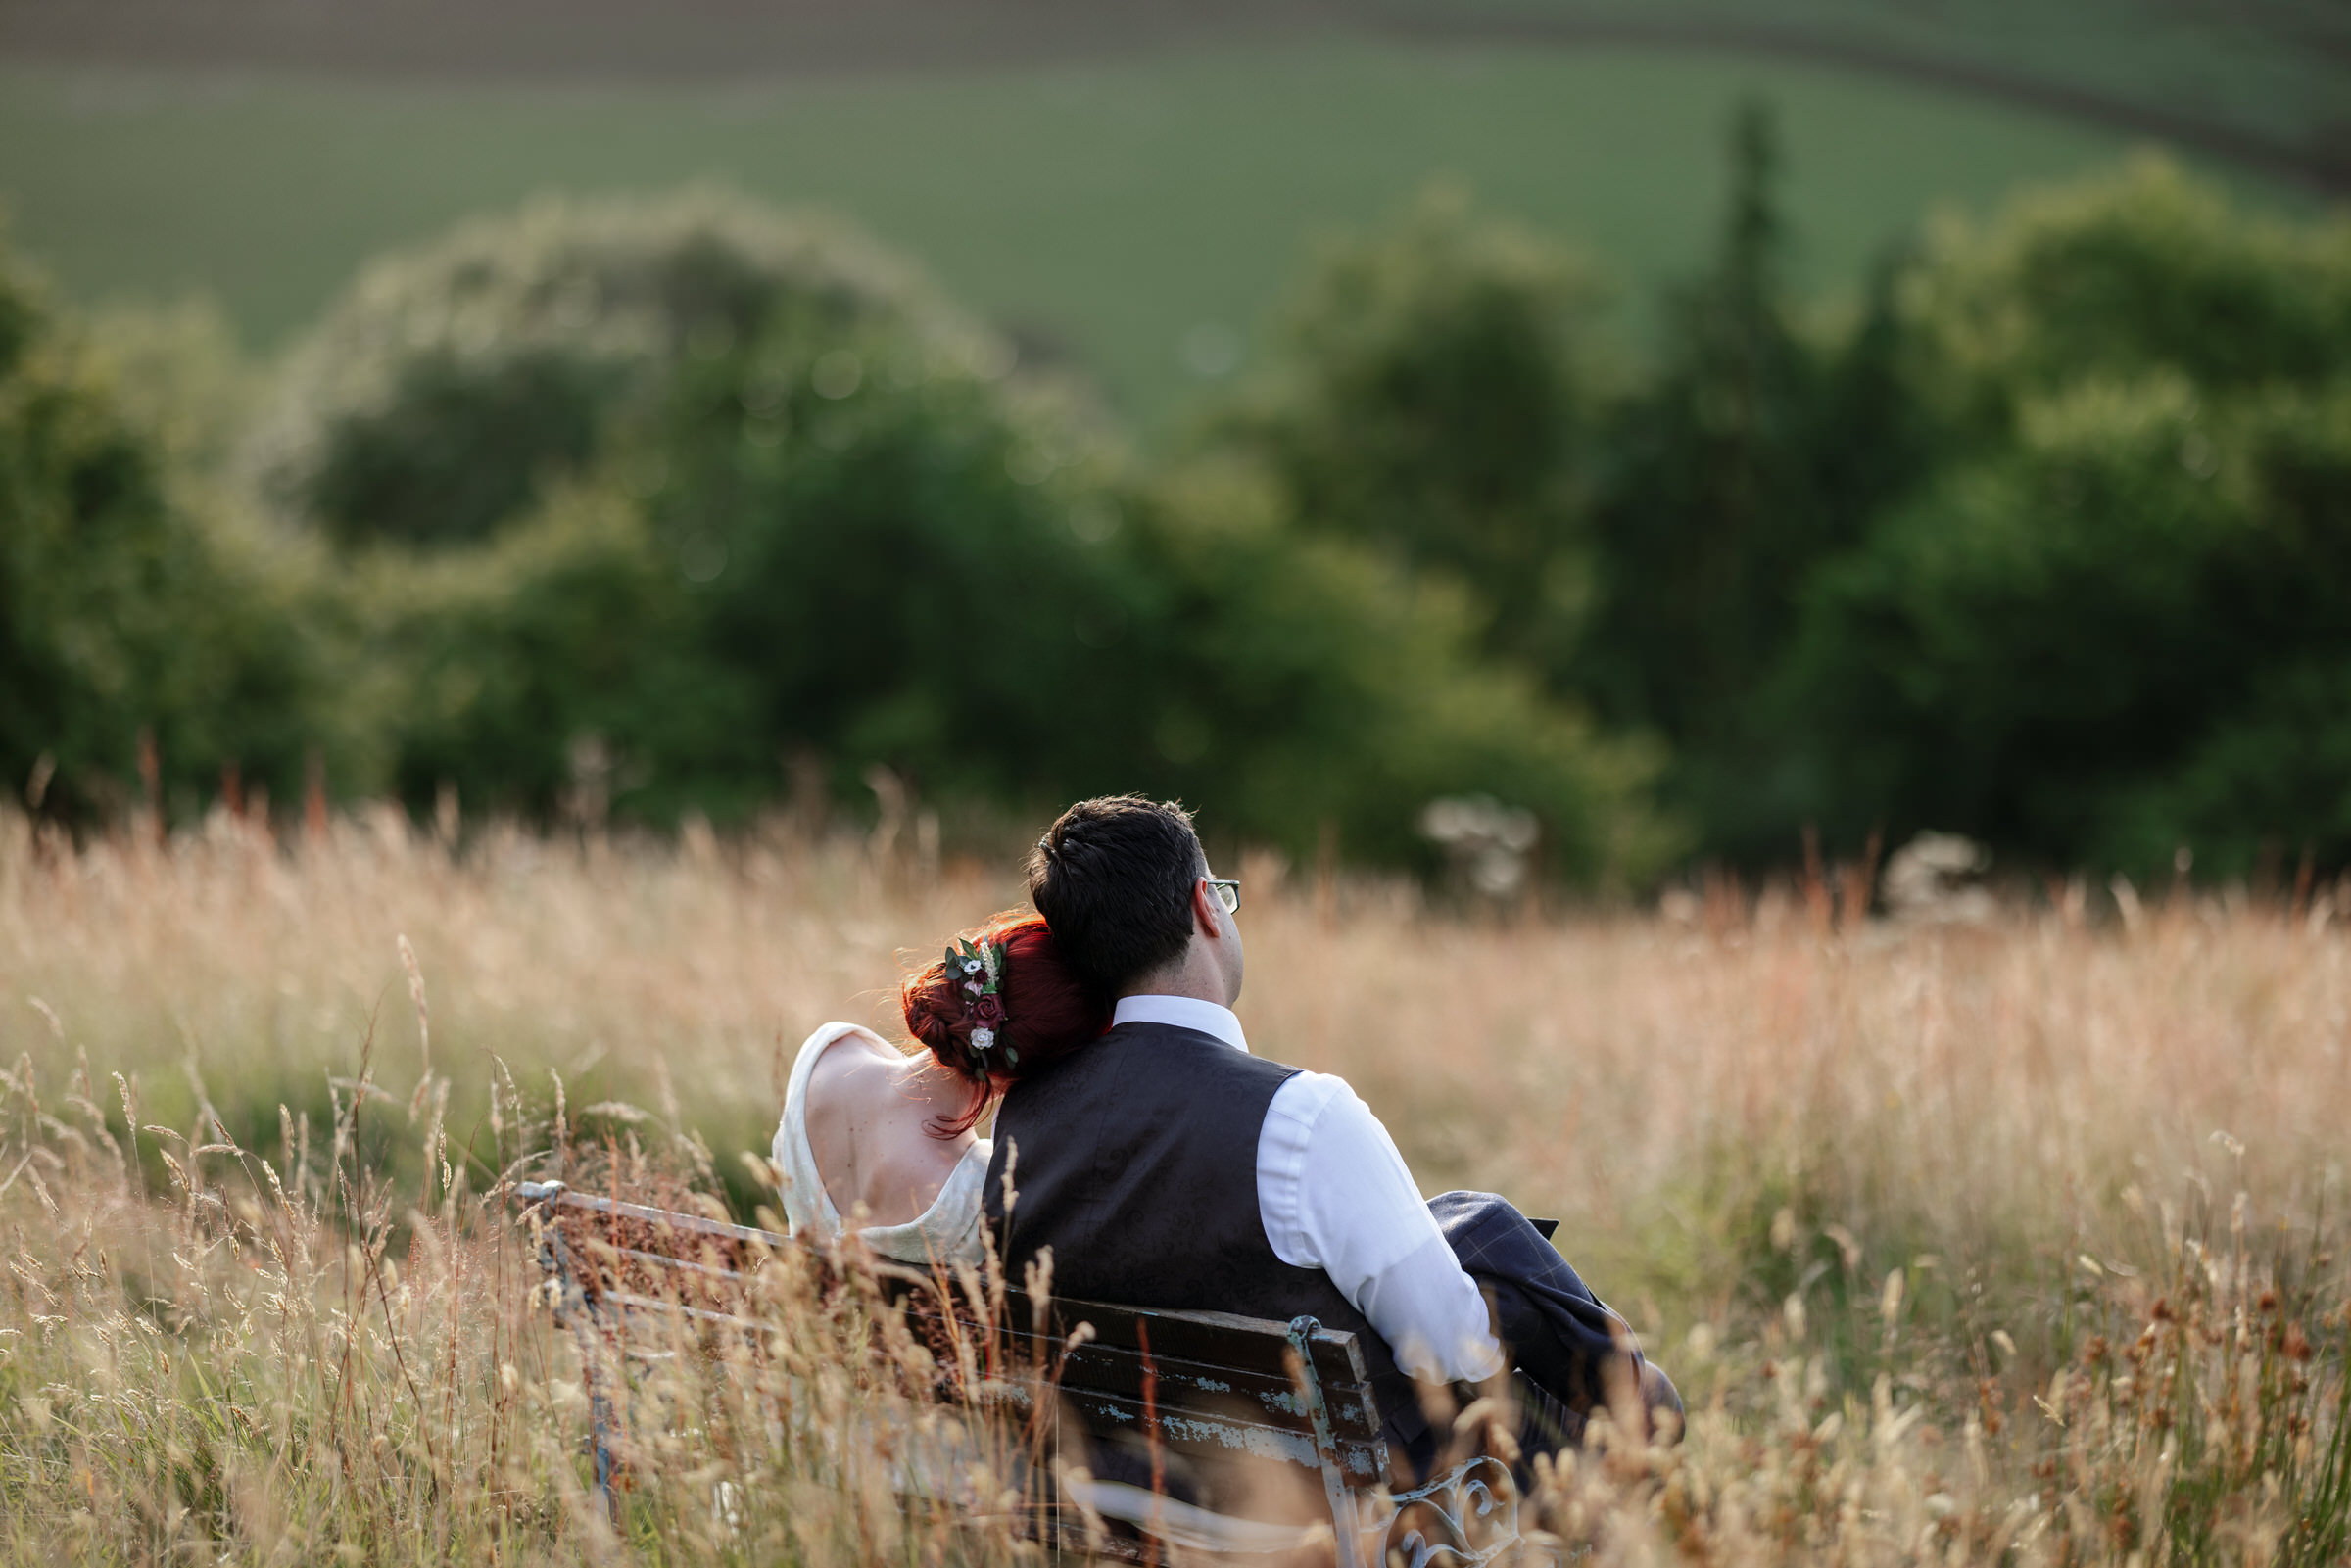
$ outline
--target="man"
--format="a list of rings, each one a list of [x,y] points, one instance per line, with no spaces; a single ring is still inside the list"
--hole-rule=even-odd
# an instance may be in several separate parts
[[[997,1115],[985,1205],[1008,1261],[1020,1262],[1050,1246],[1057,1295],[1166,1308],[1213,1308],[1282,1320],[1306,1313],[1359,1337],[1398,1451],[1427,1452],[1429,1437],[1411,1381],[1483,1382],[1506,1365],[1478,1286],[1463,1269],[1384,1127],[1342,1079],[1255,1058],[1232,1011],[1245,972],[1236,883],[1213,879],[1186,813],[1135,796],[1081,801],[1056,821],[1030,860],[1030,893],[1071,968],[1115,1005],[1113,1028],[1097,1043],[1012,1086]]]

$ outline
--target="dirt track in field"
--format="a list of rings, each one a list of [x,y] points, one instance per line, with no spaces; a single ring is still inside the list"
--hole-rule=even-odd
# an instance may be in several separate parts
[[[2173,142],[2337,196],[2351,191],[2351,122],[2322,124],[2297,137],[2240,123],[2220,113],[2183,107],[2156,87],[2127,95],[1949,51],[1900,46],[1819,24],[1668,17],[1638,21],[1571,14],[1451,14],[1379,0],[0,0],[0,58],[173,69],[309,71],[375,76],[526,80],[713,79],[942,70],[1353,33],[1458,44],[1503,41],[1549,47],[1696,49],[1775,57],[1908,80]],[[2291,3],[2275,25],[2275,46],[2351,66],[2351,30],[2320,29]],[[2200,0],[2183,0],[2172,9],[2192,21]]]

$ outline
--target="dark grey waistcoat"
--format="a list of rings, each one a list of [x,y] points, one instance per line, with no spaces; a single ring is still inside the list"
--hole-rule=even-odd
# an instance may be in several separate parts
[[[1198,1030],[1154,1023],[1128,1023],[1010,1089],[998,1110],[984,1205],[1011,1278],[1043,1247],[1053,1249],[1055,1297],[1162,1308],[1219,1310],[1286,1321],[1303,1313],[1358,1336],[1393,1439],[1406,1439],[1424,1426],[1410,1381],[1397,1372],[1390,1349],[1323,1271],[1282,1262],[1267,1240],[1258,1198],[1256,1157],[1262,1124],[1277,1089],[1299,1069],[1255,1058]],[[1007,1225],[1003,1191],[1009,1166],[1015,1193]]]

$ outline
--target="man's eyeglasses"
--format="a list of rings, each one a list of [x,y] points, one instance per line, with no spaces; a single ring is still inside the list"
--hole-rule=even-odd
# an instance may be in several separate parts
[[[1236,914],[1238,909],[1240,882],[1236,879],[1207,879],[1207,882],[1226,914]]]

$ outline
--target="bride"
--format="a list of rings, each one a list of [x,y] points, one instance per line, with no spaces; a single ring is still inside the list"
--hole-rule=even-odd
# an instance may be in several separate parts
[[[924,1266],[978,1260],[983,1253],[982,1198],[992,1146],[976,1131],[1008,1085],[1101,1037],[1112,1020],[1065,965],[1040,915],[998,914],[901,984],[900,999],[905,1027],[918,1048],[909,1052],[857,1024],[828,1022],[808,1036],[796,1055],[773,1150],[788,1227],[793,1235],[823,1241],[852,1229],[875,1255]]]

